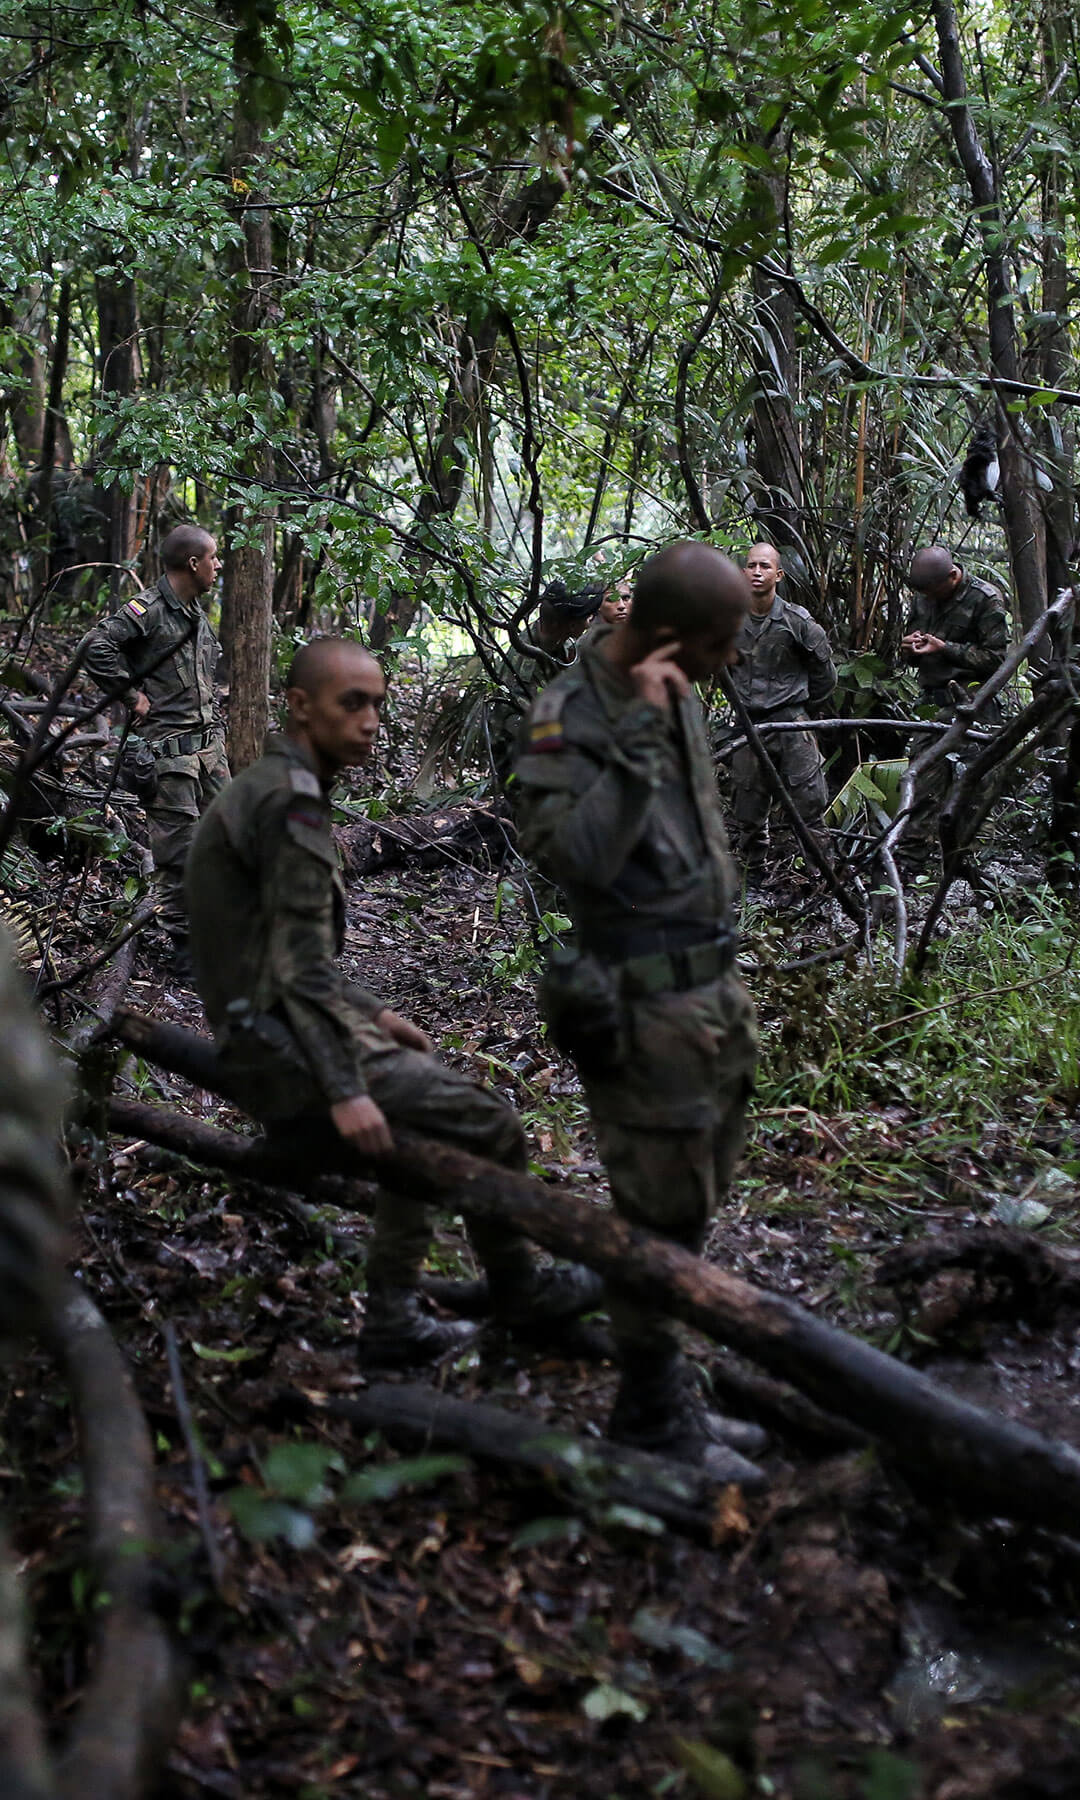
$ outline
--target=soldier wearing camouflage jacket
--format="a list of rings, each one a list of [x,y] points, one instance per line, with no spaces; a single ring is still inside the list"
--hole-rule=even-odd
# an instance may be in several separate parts
[[[183,867],[198,818],[229,778],[223,723],[213,683],[221,648],[204,611],[220,567],[214,538],[196,527],[180,526],[163,541],[161,554],[166,569],[155,586],[124,605],[89,636],[84,651],[84,667],[104,691],[122,700],[131,708],[133,734],[153,752],[153,796],[145,801],[157,880],[160,920],[183,961],[187,934],[183,895]]]
[[[187,897],[196,980],[231,1088],[247,1111],[296,1147],[320,1147],[332,1157],[350,1147],[369,1156],[391,1149],[394,1124],[439,1137],[517,1170],[526,1165],[525,1139],[517,1114],[498,1096],[436,1060],[426,1035],[365,988],[345,979],[337,965],[345,928],[345,894],[331,826],[330,791],[340,770],[367,758],[376,734],[385,684],[378,663],[354,643],[325,638],[298,653],[289,676],[289,730],[268,739],[265,754],[217,796],[197,829],[187,867]],[[433,1229],[433,1211],[421,1202],[380,1187],[367,1269],[368,1298],[361,1352],[368,1363],[401,1364],[431,1360],[466,1340],[473,1328],[436,1320],[419,1305],[418,1280]],[[469,1234],[488,1276],[494,1310],[509,1325],[550,1325],[596,1302],[600,1286],[586,1271],[569,1268],[539,1269],[518,1233],[490,1222],[472,1221]]]
[[[616,1208],[622,1216],[698,1252],[739,1157],[757,1050],[752,1004],[734,969],[733,899],[736,888],[701,711],[690,684],[726,667],[748,596],[744,575],[708,545],[673,544],[642,567],[629,618],[591,633],[574,666],[558,676],[533,705],[524,729],[513,789],[523,849],[565,893],[576,942],[557,956],[543,983],[542,998],[555,1042],[576,1060]],[[621,1440],[696,1461],[706,1460],[707,1437],[670,1322],[614,1289],[607,1297],[624,1370],[609,1430]]]
[[[997,588],[966,573],[945,546],[929,546],[915,553],[907,578],[912,597],[902,648],[917,670],[920,699],[944,723],[953,722],[958,705],[986,681],[1008,654],[1011,630],[1004,600]],[[901,859],[912,869],[924,865],[937,836],[937,818],[948,789],[950,771],[948,763],[939,763],[917,780],[911,814],[901,848]],[[995,725],[1003,718],[1000,699],[996,696],[981,707],[977,723]],[[961,748],[958,761],[972,752]]]
[[[738,659],[729,676],[732,684],[756,725],[807,719],[834,690],[838,678],[826,634],[806,610],[776,592],[783,573],[779,555],[772,545],[758,544],[750,552],[745,566],[753,598],[737,640]],[[823,851],[829,851],[824,815],[828,800],[822,755],[813,732],[787,731],[770,735],[765,730],[764,743],[802,818]],[[738,834],[738,847],[749,881],[758,881],[764,873],[772,796],[756,753],[748,743],[735,750],[731,765],[734,815]]]

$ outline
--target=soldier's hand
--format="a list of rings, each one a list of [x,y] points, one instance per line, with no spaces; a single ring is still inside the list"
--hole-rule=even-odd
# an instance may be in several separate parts
[[[690,684],[686,675],[674,660],[682,647],[678,639],[665,643],[649,653],[642,661],[629,669],[628,674],[638,696],[664,712],[670,710],[672,698],[686,697],[690,691]]]
[[[143,691],[137,691],[131,709],[135,717],[142,719],[151,711],[151,702],[147,694]]]
[[[422,1029],[398,1015],[389,1008],[385,1008],[375,1017],[375,1023],[398,1043],[404,1047],[429,1055],[433,1049],[432,1041]]]
[[[331,1118],[339,1134],[359,1153],[367,1155],[385,1154],[393,1150],[393,1139],[387,1120],[378,1105],[367,1095],[359,1095],[336,1103],[330,1107]]]

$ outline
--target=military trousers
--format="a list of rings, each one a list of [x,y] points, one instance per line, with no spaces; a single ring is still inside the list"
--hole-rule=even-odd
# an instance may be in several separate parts
[[[159,922],[172,938],[186,938],[187,922],[183,888],[184,868],[194,831],[203,812],[230,779],[223,736],[192,754],[156,759],[157,792],[146,808],[155,873]]]
[[[823,821],[828,799],[823,757],[814,733],[790,731],[769,735],[765,728],[768,722],[802,720],[808,716],[802,707],[780,708],[761,724],[770,758],[792,797],[800,817],[826,850],[828,841]],[[768,841],[768,821],[774,799],[757,756],[748,742],[735,751],[731,764],[734,815],[740,856],[745,868],[757,872],[764,862]]]
[[[698,1254],[704,1245],[708,1224],[725,1197],[743,1147],[747,1105],[753,1086],[758,1046],[753,1007],[744,986],[732,973],[695,989],[621,998],[628,1049],[623,1067],[601,1080],[583,1075],[583,1085],[616,1211],[629,1222],[667,1238]],[[678,1345],[674,1325],[642,1303],[609,1286],[608,1304],[616,1339],[631,1355],[668,1354]]]
[[[516,1111],[495,1092],[476,1084],[434,1056],[399,1046],[364,1013],[357,1010],[355,1036],[358,1060],[368,1091],[391,1125],[416,1131],[521,1172],[528,1166],[524,1131]],[[238,1098],[262,1122],[287,1155],[313,1156],[346,1172],[355,1165],[303,1063],[259,1067],[259,1051],[244,1049],[234,1058],[225,1050],[221,1061],[226,1072],[237,1077]],[[438,1208],[380,1185],[374,1205],[375,1228],[367,1259],[368,1287],[414,1288],[429,1248]],[[528,1241],[513,1229],[488,1221],[466,1218],[467,1234],[492,1288],[504,1294],[526,1282],[533,1266]]]

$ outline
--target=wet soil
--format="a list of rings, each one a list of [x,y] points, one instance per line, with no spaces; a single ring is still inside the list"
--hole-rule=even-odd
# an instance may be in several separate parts
[[[169,1800],[205,1795],[526,1796],[752,1795],[970,1800],[1074,1793],[1080,1768],[1080,1671],[1075,1646],[1080,1548],[1007,1525],[963,1522],[930,1490],[914,1493],[870,1452],[817,1457],[774,1438],[764,1497],[719,1500],[712,1546],[703,1548],[633,1516],[608,1518],[474,1465],[426,1469],[333,1421],[294,1422],[279,1405],[283,1386],[346,1396],[361,1384],[352,1347],[362,1318],[362,1219],[354,1258],[267,1204],[260,1191],[209,1178],[142,1145],[114,1141],[85,1150],[76,1268],[123,1342],[157,1441],[169,1549],[168,1598],[188,1660],[189,1710],[158,1794]],[[356,901],[346,961],[397,1008],[425,1023],[459,1067],[496,1085],[527,1113],[535,1165],[603,1204],[604,1186],[572,1072],[552,1056],[538,1031],[528,977],[512,978],[520,926],[496,914],[497,872],[450,865],[374,877]],[[872,1286],[874,1259],[903,1232],[982,1215],[990,1170],[1014,1179],[1013,1146],[920,1146],[930,1180],[878,1201],[870,1180],[852,1194],[850,1164],[866,1151],[868,1122],[800,1115],[757,1119],[745,1173],[708,1246],[715,1259],[882,1343],[905,1333],[892,1297]],[[77,1698],[84,1671],[83,1628],[92,1605],[82,1573],[76,1456],[64,1399],[51,1372],[31,1356],[6,1374],[4,1489],[37,1623],[35,1649],[56,1723]],[[978,1401],[1078,1442],[1071,1321],[1043,1333],[1005,1320],[949,1352],[909,1335],[900,1347]],[[483,1396],[586,1435],[600,1431],[614,1382],[609,1367],[517,1352],[493,1336],[436,1378],[459,1396]],[[212,1592],[160,1337],[166,1320],[175,1327],[215,1499],[213,1529],[227,1569],[221,1593]],[[161,976],[152,943],[141,954],[131,1002],[157,1016],[197,1023],[194,997]],[[209,1098],[127,1063],[120,1079],[227,1125],[239,1122]],[[457,1274],[471,1269],[459,1227],[440,1225],[435,1264]],[[873,1123],[880,1160],[921,1128],[897,1112]],[[401,1467],[380,1491],[363,1477]]]
[[[338,1421],[287,1411],[281,1390],[348,1396],[362,1385],[353,1347],[363,1316],[364,1218],[327,1216],[316,1230],[255,1187],[227,1182],[137,1143],[84,1138],[75,1162],[81,1205],[72,1264],[123,1345],[156,1442],[165,1540],[160,1597],[185,1652],[188,1707],[157,1800],[343,1796],[539,1800],[779,1796],[781,1800],[1043,1800],[1080,1791],[1080,1545],[1006,1522],[963,1520],[929,1483],[915,1490],[873,1452],[816,1453],[774,1434],[763,1496],[718,1495],[710,1545],[695,1544],[639,1514],[565,1496],[464,1460],[401,1457]],[[742,1174],[707,1247],[715,1260],[916,1361],[972,1399],[1078,1444],[1075,1320],[961,1319],[933,1295],[910,1316],[873,1279],[878,1257],[905,1236],[987,1219],[1000,1197],[1029,1194],[1071,1158],[1074,1120],[1063,1110],[956,1133],[897,1104],[870,1114],[822,1114],[794,1104],[756,1110]],[[535,1169],[604,1205],[606,1189],[573,1072],[549,1050],[537,1025],[522,910],[500,867],[447,853],[432,867],[381,871],[354,891],[346,961],[353,972],[433,1033],[443,1054],[523,1110]],[[0,1480],[34,1620],[34,1658],[57,1732],[80,1696],[97,1600],[86,1572],[76,1448],[63,1389],[46,1359],[33,1352],[3,1371]],[[610,1367],[545,1352],[523,1353],[490,1333],[434,1379],[455,1395],[489,1399],[586,1437],[601,1433],[615,1379]],[[173,1326],[213,1498],[212,1533],[226,1572],[214,1590],[161,1336]],[[195,997],[163,974],[163,946],[146,939],[128,1001],[159,1018],[199,1024]],[[118,1085],[237,1129],[244,1123],[211,1098],[127,1060]],[[93,870],[64,946],[70,964],[99,942],[118,884],[108,870]],[[837,923],[799,908],[784,921],[785,956],[813,954]],[[474,1272],[458,1221],[441,1221],[432,1263],[453,1275]],[[1075,1193],[1057,1189],[1051,1228],[1059,1244],[1075,1241]],[[690,1340],[706,1371],[712,1348]]]

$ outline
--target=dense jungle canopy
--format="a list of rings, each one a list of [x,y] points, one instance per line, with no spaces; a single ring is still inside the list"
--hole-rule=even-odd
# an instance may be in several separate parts
[[[263,724],[271,632],[367,618],[376,646],[409,629],[419,611],[460,622],[490,657],[551,575],[623,568],[656,539],[691,530],[739,548],[764,533],[781,543],[797,592],[852,652],[891,652],[899,633],[902,561],[913,543],[944,535],[978,572],[1012,576],[1018,615],[1030,623],[1063,580],[1073,531],[1072,468],[1078,140],[1076,15],[1060,0],[1017,7],[828,5],[822,0],[700,6],[400,3],[20,4],[0,9],[3,126],[0,413],[7,604],[120,595],[163,528],[189,512],[227,537],[223,630],[233,657],[233,762],[251,756]],[[954,477],[977,425],[993,427],[1002,461],[1001,497],[980,524],[967,521]]]

